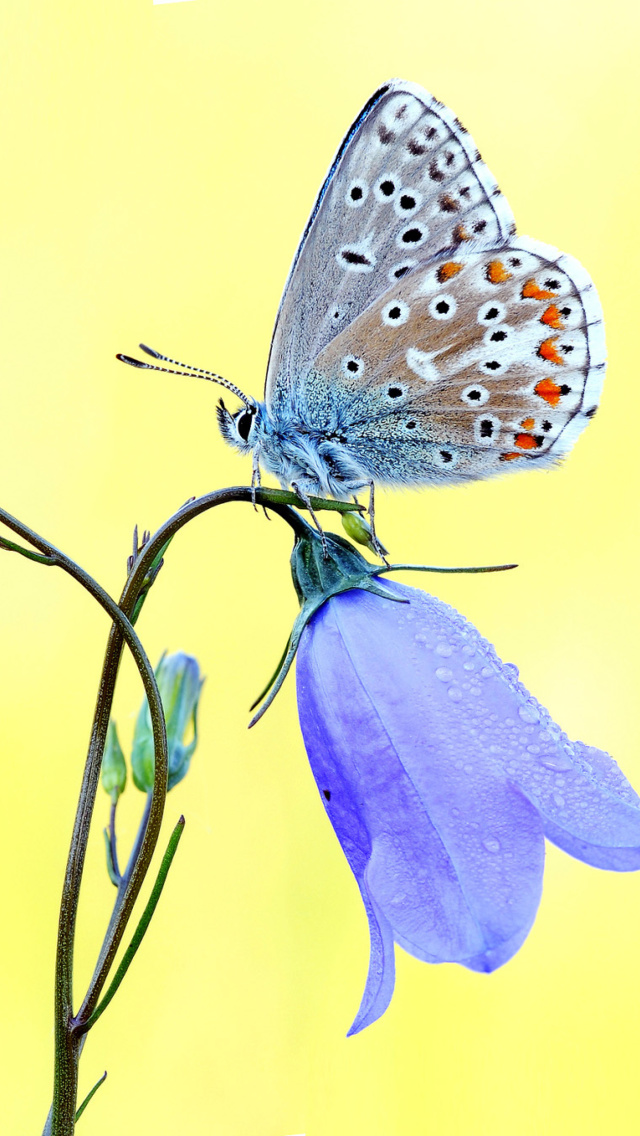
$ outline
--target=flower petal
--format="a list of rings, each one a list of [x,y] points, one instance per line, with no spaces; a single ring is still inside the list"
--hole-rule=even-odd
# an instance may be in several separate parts
[[[596,867],[609,870],[628,871],[640,869],[640,799],[609,754],[579,742],[566,745],[565,753],[571,764],[570,769],[565,767],[560,775],[556,772],[551,783],[549,779],[530,788],[531,798],[542,815],[546,836],[566,852]]]
[[[521,944],[534,918],[540,896],[543,861],[542,825],[534,807],[504,776],[469,774],[468,763],[459,761],[456,769],[446,746],[440,748],[428,740],[433,734],[434,718],[415,711],[423,692],[425,675],[412,665],[405,631],[394,650],[393,631],[397,629],[398,606],[362,592],[352,592],[326,603],[302,636],[298,664],[298,696],[301,724],[310,761],[328,813],[365,897],[369,896],[392,929],[395,940],[414,955],[429,962],[457,961],[476,969],[490,970],[505,961]],[[376,663],[382,636],[390,671]],[[458,722],[454,703],[449,699],[446,708]],[[438,700],[443,685],[435,679]]]
[[[369,924],[371,946],[369,967],[363,997],[357,1014],[346,1036],[354,1035],[378,1019],[388,1007],[394,990],[395,975],[394,941],[390,925],[377,909],[368,892],[366,885],[361,884],[361,892]]]

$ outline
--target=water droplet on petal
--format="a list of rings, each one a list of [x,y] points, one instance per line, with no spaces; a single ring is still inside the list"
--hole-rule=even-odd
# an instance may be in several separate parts
[[[448,695],[451,700],[455,702],[460,702],[463,697],[463,692],[459,687],[455,686],[451,686],[448,690]]]
[[[443,682],[450,682],[453,678],[453,673],[450,668],[444,667],[438,667],[435,672],[436,678]]]
[[[539,713],[533,706],[528,705],[519,707],[518,713],[521,720],[527,723],[535,723],[539,721]]]
[[[555,772],[567,771],[573,768],[573,764],[568,755],[562,754],[545,754],[540,760],[540,764],[546,768]]]
[[[540,752],[540,746],[536,744],[530,744],[526,746],[529,753],[536,754]]]
[[[446,641],[438,642],[435,648],[435,653],[442,657],[450,657],[453,653],[453,647]]]
[[[422,634],[416,634],[415,638],[415,642],[421,645],[425,645],[427,642],[427,637]]]
[[[488,852],[492,853],[496,853],[500,850],[501,846],[499,841],[495,838],[487,838],[482,842],[484,847]]]
[[[475,654],[477,650],[473,646],[469,644],[465,644],[462,648],[462,652],[464,655],[471,656]]]
[[[517,680],[519,676],[519,668],[515,664],[511,663],[504,663],[503,666],[503,671],[506,672],[507,676],[512,679]]]
[[[475,671],[475,662],[469,660],[464,662],[463,667],[466,671]]]
[[[485,678],[491,677],[494,673],[493,667],[486,666],[481,669],[481,676]]]
[[[564,807],[565,803],[565,799],[558,793],[554,792],[553,797],[554,802],[558,808]]]

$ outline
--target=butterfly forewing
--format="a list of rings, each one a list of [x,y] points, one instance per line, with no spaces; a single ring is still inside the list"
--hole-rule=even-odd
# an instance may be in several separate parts
[[[512,214],[471,138],[451,112],[419,86],[395,80],[374,94],[345,138],[321,190],[299,248],[285,290],[274,333],[266,387],[267,404],[276,411],[281,403],[296,404],[296,392],[304,385],[311,361],[379,296],[424,260],[445,249],[488,247],[503,244],[514,230]]]
[[[346,448],[355,453],[375,481],[400,484],[484,478],[506,470],[505,463],[551,465],[565,454],[596,410],[604,372],[605,356],[602,316],[596,291],[584,269],[572,258],[528,238],[513,238],[508,245],[491,250],[469,252],[462,248],[415,268],[374,302],[317,355],[311,373],[319,422],[332,420]],[[342,392],[336,406],[335,388]]]

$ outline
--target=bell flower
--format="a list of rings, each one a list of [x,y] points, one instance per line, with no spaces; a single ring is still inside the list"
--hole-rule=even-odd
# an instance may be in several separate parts
[[[517,667],[501,662],[493,648],[466,619],[446,604],[420,590],[385,582],[383,587],[336,591],[315,609],[298,636],[297,682],[299,714],[305,745],[321,799],[359,886],[370,928],[371,957],[364,995],[351,1035],[375,1021],[387,1009],[394,987],[394,942],[426,963],[453,962],[488,973],[512,958],[532,927],[541,895],[545,837],[575,857],[599,868],[620,871],[640,869],[640,800],[611,757],[603,751],[569,739],[519,681]]]

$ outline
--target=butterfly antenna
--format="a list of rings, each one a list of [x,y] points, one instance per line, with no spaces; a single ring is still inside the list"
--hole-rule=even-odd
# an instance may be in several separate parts
[[[249,410],[253,410],[255,402],[247,396],[236,386],[216,373],[184,363],[164,355],[141,343],[140,348],[147,354],[155,359],[172,364],[176,367],[185,368],[180,371],[145,362],[124,354],[119,353],[115,356],[119,361],[138,368],[153,370],[165,373],[182,375],[186,377],[199,377],[223,386],[240,399]]]

